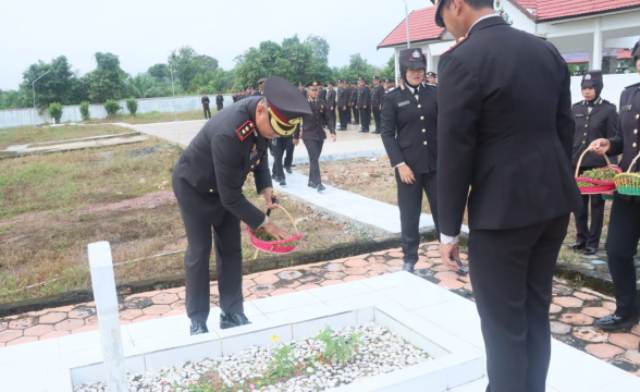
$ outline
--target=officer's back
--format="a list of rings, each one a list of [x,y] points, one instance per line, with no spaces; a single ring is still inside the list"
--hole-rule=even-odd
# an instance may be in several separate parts
[[[439,75],[446,68],[448,74],[466,75],[455,81],[458,86],[451,86],[443,79],[438,90],[438,102],[445,96],[448,102],[461,103],[439,108],[438,129],[466,129],[474,124],[474,135],[465,135],[475,146],[475,157],[452,156],[460,151],[439,150],[439,159],[445,160],[438,170],[456,167],[455,159],[474,159],[469,204],[470,225],[476,229],[504,229],[527,226],[560,216],[575,209],[580,200],[570,166],[574,129],[568,85],[570,81],[566,64],[554,46],[540,38],[511,27],[500,17],[496,16],[481,21],[472,28],[467,38],[442,57]],[[447,208],[445,199],[441,208]],[[454,177],[444,181],[457,181]]]

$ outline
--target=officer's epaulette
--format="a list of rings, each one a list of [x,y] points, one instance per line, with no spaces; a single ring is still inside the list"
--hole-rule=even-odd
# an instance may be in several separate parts
[[[236,129],[236,133],[241,141],[245,140],[255,131],[256,127],[254,122],[250,120],[248,120]]]
[[[456,41],[448,50],[443,53],[446,54],[453,52],[456,48],[457,48],[463,44],[464,44],[465,41],[467,41],[468,36],[464,36],[457,40]]]

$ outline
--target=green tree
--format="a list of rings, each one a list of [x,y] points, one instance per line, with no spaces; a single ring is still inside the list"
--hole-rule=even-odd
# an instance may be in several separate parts
[[[74,76],[70,69],[66,56],[60,56],[48,63],[40,61],[29,66],[23,74],[23,81],[20,87],[23,92],[30,95],[33,100],[32,83],[37,80],[36,87],[36,104],[40,109],[47,108],[50,103],[57,102],[64,104],[68,104],[72,103],[72,93]]]
[[[158,63],[148,68],[147,73],[152,77],[158,81],[170,81],[170,77],[171,77],[168,65],[162,63]]]
[[[8,90],[4,91],[0,90],[0,109],[9,109],[27,107],[31,107],[31,101],[30,94],[26,96],[26,92],[23,90]]]
[[[132,116],[135,116],[136,114],[138,109],[138,105],[137,101],[133,98],[130,98],[126,100],[126,105],[129,112]]]
[[[126,80],[128,76],[120,67],[119,60],[117,56],[111,53],[105,53],[97,52],[95,56],[98,68],[87,75],[89,93],[89,97],[92,102],[104,102],[108,99],[119,99],[125,97],[127,92]]]
[[[394,80],[395,78],[395,56],[392,55],[386,65],[381,69],[380,76],[383,79],[387,79]]]
[[[364,78],[370,82],[375,74],[379,73],[380,70],[376,67],[370,64],[359,54],[355,54],[351,56],[349,65],[345,67],[342,67],[337,70],[337,78],[344,79],[350,81],[355,81],[360,77]]]
[[[196,92],[203,86],[197,85],[204,80],[208,80],[208,78],[201,76],[203,74],[218,71],[218,62],[216,59],[206,55],[200,55],[189,47],[182,47],[170,55],[168,63],[172,70],[175,78],[184,91],[191,92]],[[196,79],[199,75],[201,78]]]

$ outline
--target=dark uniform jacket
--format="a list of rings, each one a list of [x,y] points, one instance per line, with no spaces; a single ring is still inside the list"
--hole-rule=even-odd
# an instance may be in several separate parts
[[[437,93],[436,87],[423,84],[418,88],[419,101],[409,89],[405,87],[394,89],[384,96],[383,109],[381,115],[381,135],[384,145],[393,167],[404,162],[416,173],[427,173],[436,171],[437,159],[437,105],[436,101]]]
[[[372,109],[377,109],[379,110],[382,104],[385,93],[384,87],[381,85],[377,86],[372,89],[371,100],[371,105]]]
[[[259,135],[255,125],[255,109],[261,97],[249,97],[220,111],[216,116],[209,120],[188,146],[176,164],[175,173],[178,177],[183,179],[199,192],[212,195],[212,202],[218,203],[255,230],[264,221],[265,215],[245,198],[242,188],[248,173],[253,171],[258,193],[272,185],[267,156],[267,140]]]
[[[327,89],[326,96],[324,100],[326,105],[325,109],[329,111],[334,110],[336,106],[336,93],[335,89]]]
[[[371,92],[368,86],[367,87],[366,85],[362,87],[357,89],[357,98],[356,107],[359,109],[366,109],[370,108],[371,104]]]
[[[611,148],[609,154],[614,155],[622,154],[621,168],[626,171],[630,164],[640,151],[640,83],[628,86],[622,93],[620,103],[619,125],[617,135],[611,139]],[[638,163],[632,171],[639,172]]]
[[[472,230],[499,230],[525,227],[558,218],[578,209],[581,200],[571,168],[571,159],[575,128],[571,111],[570,78],[566,63],[555,47],[547,41],[511,27],[500,16],[480,20],[470,31],[467,38],[442,56],[439,66],[440,83],[438,89],[438,198],[439,224],[442,233],[451,236],[459,234],[468,194],[469,223]]]
[[[600,138],[611,138],[615,136],[618,123],[618,118],[615,105],[614,105],[600,97],[593,102],[593,106],[589,106],[587,100],[574,104],[572,110],[575,122],[575,133],[573,145],[573,149],[572,162],[575,167],[580,156],[593,140]],[[587,168],[601,167],[606,166],[606,161],[600,156],[594,153],[587,153],[584,157],[580,167]]]
[[[358,93],[358,88],[349,87],[349,105],[353,106],[356,105]]]
[[[338,88],[337,97],[337,105],[340,110],[343,110],[344,107],[348,107],[348,103],[350,98],[349,88]]]
[[[319,99],[313,100],[309,99],[309,104],[313,114],[307,114],[303,115],[303,122],[301,130],[296,131],[294,138],[301,138],[304,140],[322,140],[326,139],[326,134],[322,125],[322,120],[324,117],[324,102],[318,98]],[[336,132],[331,129],[331,133],[333,134]]]
[[[201,102],[204,107],[208,107],[210,103],[210,100],[208,96],[204,96],[201,98]]]

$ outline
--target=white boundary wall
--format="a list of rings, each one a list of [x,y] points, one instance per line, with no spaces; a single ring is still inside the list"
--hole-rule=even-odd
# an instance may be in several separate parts
[[[201,96],[184,96],[175,98],[169,97],[137,99],[138,103],[138,113],[157,112],[171,113],[172,112],[183,112],[203,109],[200,102]],[[34,125],[54,122],[49,118],[46,108],[41,115],[35,109],[11,109],[9,110],[0,110],[0,128]],[[63,107],[62,123],[67,122],[78,122],[82,121],[79,105],[71,105]],[[92,105],[90,107],[90,117],[93,119],[102,119],[108,117],[103,105],[99,104]],[[128,113],[126,106],[126,100],[120,100],[119,103],[121,107],[119,113],[124,114]],[[232,99],[230,95],[224,95],[224,106],[232,105]],[[210,95],[211,108],[215,108],[215,95]]]

